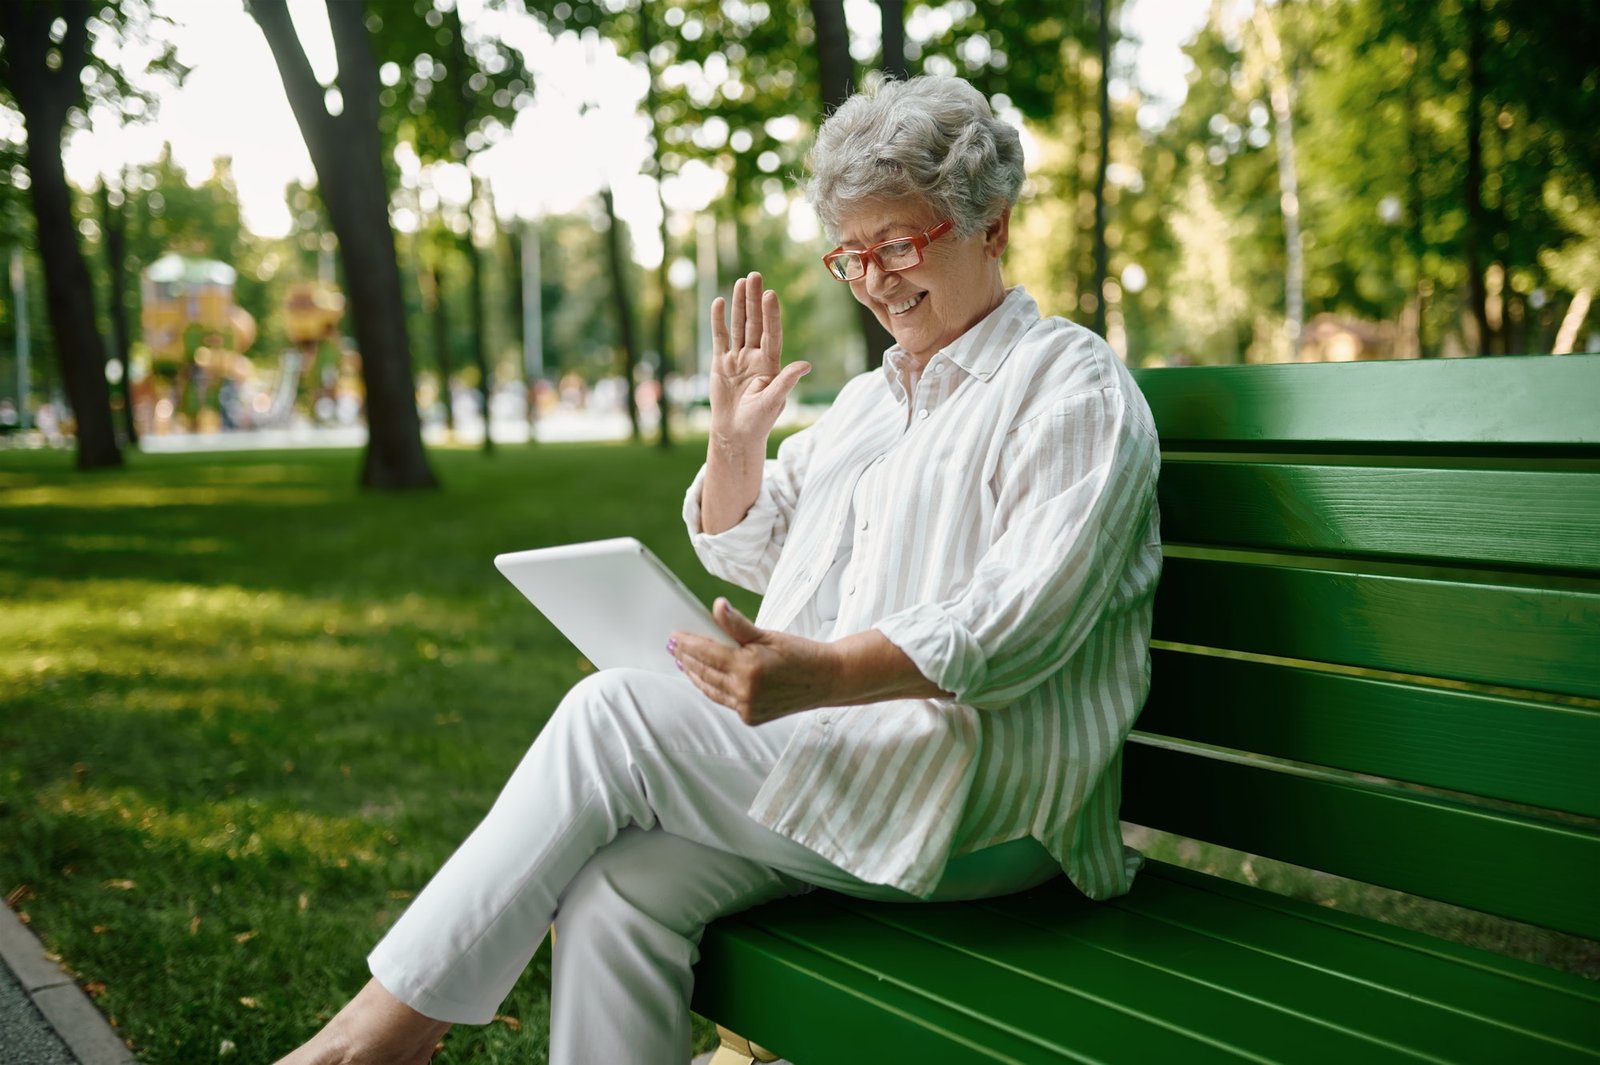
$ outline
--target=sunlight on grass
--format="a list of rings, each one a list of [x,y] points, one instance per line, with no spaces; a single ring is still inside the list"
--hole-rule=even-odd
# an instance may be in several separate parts
[[[105,510],[142,507],[234,505],[261,505],[261,500],[252,487],[248,484],[235,486],[191,487],[168,486],[104,485],[87,497],[73,487],[44,485],[0,490],[0,507],[8,508],[65,506]],[[273,504],[288,505],[332,502],[332,493],[308,489],[275,489],[272,494]]]

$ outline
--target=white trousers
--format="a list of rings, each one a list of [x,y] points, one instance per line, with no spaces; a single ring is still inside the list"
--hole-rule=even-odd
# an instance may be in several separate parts
[[[818,885],[860,897],[910,901],[913,897],[895,888],[863,882],[806,848],[757,824],[745,813],[799,721],[794,716],[754,728],[700,694],[686,679],[640,671],[614,670],[590,676],[572,689],[533,744],[489,813],[369,955],[370,970],[387,991],[426,1016],[456,1023],[489,1023],[555,920],[560,924],[553,960],[551,1063],[684,1063],[691,1047],[688,1002],[700,935],[711,919]],[[1035,840],[1019,840],[951,861],[936,899],[987,897],[1024,889],[1059,873],[1059,866]]]

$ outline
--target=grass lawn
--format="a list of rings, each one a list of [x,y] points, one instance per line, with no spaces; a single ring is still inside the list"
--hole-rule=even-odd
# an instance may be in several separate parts
[[[356,452],[130,456],[130,469],[80,475],[66,453],[0,453],[0,889],[94,994],[145,1062],[270,1061],[309,1034],[366,980],[364,954],[479,817],[561,696],[586,670],[575,652],[491,566],[497,551],[628,534],[645,541],[707,599],[731,590],[699,569],[678,519],[682,493],[704,453],[693,441],[664,456],[652,448],[588,445],[432,453],[446,490],[393,496],[358,491]],[[549,962],[544,949],[493,1025],[453,1032],[439,1062],[544,1061]]]

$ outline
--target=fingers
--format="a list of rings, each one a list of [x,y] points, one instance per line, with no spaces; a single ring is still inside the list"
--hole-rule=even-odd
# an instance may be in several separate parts
[[[713,345],[713,357],[728,353],[729,347],[729,333],[726,315],[726,301],[720,296],[713,299],[710,310],[710,322]]]
[[[731,299],[732,309],[731,348],[737,350],[746,346],[747,313],[748,309],[745,297],[746,279],[742,278],[735,282]]]
[[[763,312],[764,350],[774,366],[779,362],[782,346],[782,333],[781,310],[777,294],[774,290],[766,290],[761,297],[761,307]],[[752,275],[759,287],[759,275]]]
[[[763,633],[725,598],[719,598],[713,605],[713,618],[723,630],[741,646],[758,639]]]
[[[763,318],[763,297],[762,278],[760,272],[751,272],[745,280],[744,291],[747,319],[745,345],[748,348],[764,347],[766,323]]]
[[[690,681],[710,699],[737,712],[747,722],[751,721],[752,701],[749,696],[749,685],[725,667],[732,664],[722,658],[735,652],[712,641],[689,635],[674,636],[676,645],[675,659],[679,668]]]

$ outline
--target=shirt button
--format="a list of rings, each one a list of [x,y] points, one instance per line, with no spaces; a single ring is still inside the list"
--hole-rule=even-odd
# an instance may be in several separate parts
[[[870,526],[870,521],[866,519],[863,519],[858,527],[860,531],[865,532]]]
[[[853,596],[856,591],[856,586],[852,585],[847,589],[847,594]]]
[[[927,419],[929,416],[929,412],[927,409],[923,409],[918,412],[917,417],[920,419]]]
[[[945,372],[945,365],[942,363],[938,363],[931,368],[931,372],[936,375]]]

